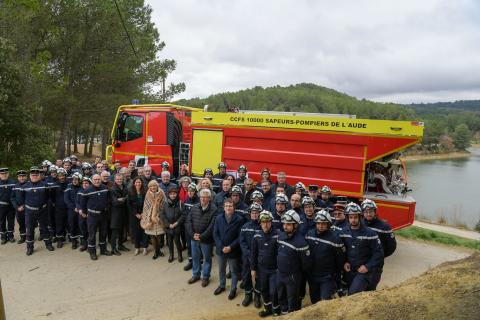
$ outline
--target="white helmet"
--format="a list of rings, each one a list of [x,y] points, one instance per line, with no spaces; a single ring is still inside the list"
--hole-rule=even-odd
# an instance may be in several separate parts
[[[251,198],[252,200],[257,199],[263,200],[264,196],[263,195],[260,191],[256,190],[252,193]]]
[[[356,214],[360,214],[362,213],[362,209],[357,203],[351,202],[350,203],[349,202],[345,208],[345,212],[344,210],[345,215]]]
[[[329,213],[325,210],[320,210],[320,211],[316,213],[314,220],[315,223],[324,222],[329,222],[330,224],[332,223],[332,219]]]
[[[282,216],[281,221],[281,222],[286,224],[291,223],[289,224],[293,223],[300,224],[301,222],[301,220],[299,214],[294,210],[289,210]]]
[[[374,201],[369,199],[365,199],[361,204],[361,207],[363,211],[364,211],[368,208],[374,209],[376,212],[377,207],[375,202]]]

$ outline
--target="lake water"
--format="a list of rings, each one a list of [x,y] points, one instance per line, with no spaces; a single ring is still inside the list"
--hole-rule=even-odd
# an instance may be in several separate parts
[[[416,213],[417,217],[425,218],[437,223],[444,218],[450,224],[463,224],[472,229],[480,219],[480,148],[471,148],[472,156],[467,158],[450,160],[430,160],[414,161],[406,163],[409,180],[409,186],[414,190],[411,194],[417,201]]]

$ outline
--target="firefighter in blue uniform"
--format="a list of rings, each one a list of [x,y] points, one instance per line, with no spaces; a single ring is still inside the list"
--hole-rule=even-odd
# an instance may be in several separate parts
[[[34,235],[36,226],[39,225],[41,235],[45,243],[47,249],[50,251],[54,250],[51,240],[48,228],[48,215],[47,206],[49,198],[49,189],[47,183],[41,180],[41,170],[37,167],[32,167],[30,170],[30,181],[26,183],[20,194],[19,209],[23,208],[25,213],[26,233],[26,242],[27,249],[26,253],[28,256],[32,254],[34,250]]]
[[[384,255],[380,240],[377,234],[372,230],[364,225],[361,218],[362,210],[358,204],[351,202],[346,206],[345,213],[347,215],[349,226],[342,230],[340,236],[344,243],[346,251],[346,261],[344,265],[345,276],[348,287],[348,294],[351,295],[362,291],[373,290],[377,285],[376,280],[378,276],[377,274],[383,265]]]
[[[300,232],[304,235],[306,235],[310,230],[315,229],[316,225],[315,220],[315,207],[316,205],[314,199],[309,196],[305,196],[302,200],[303,211],[304,215],[301,215],[301,219]]]
[[[6,241],[15,242],[14,236],[15,214],[15,210],[13,206],[11,201],[12,191],[15,186],[15,182],[9,178],[9,168],[0,168],[0,236],[2,245],[8,243]]]
[[[227,176],[227,171],[226,173],[227,167],[227,166],[224,162],[220,162],[218,165],[219,173],[215,174],[212,179],[213,183],[213,188],[215,192],[219,192],[221,188],[222,182]]]
[[[278,230],[282,230],[283,226],[282,225],[281,219],[287,210],[288,201],[288,197],[284,194],[281,193],[276,195],[275,202],[275,209],[272,213],[273,218],[272,223],[273,228]]]
[[[96,247],[96,238],[97,228],[99,231],[99,240],[100,254],[103,255],[110,256],[111,252],[107,250],[106,238],[108,229],[107,218],[110,200],[110,193],[108,188],[102,184],[100,175],[96,174],[92,178],[93,185],[80,195],[81,212],[87,215],[88,236],[88,247],[91,260],[97,260]]]
[[[81,186],[82,176],[79,172],[72,173],[72,182],[68,186],[64,193],[64,201],[66,205],[67,209],[67,214],[68,224],[70,232],[70,236],[72,243],[72,248],[73,250],[77,249],[78,245],[79,233],[79,225],[78,210],[76,206],[76,200],[78,192],[81,190]]]
[[[272,227],[273,215],[269,212],[264,210],[260,214],[259,218],[261,229],[256,232],[252,240],[250,262],[251,260],[251,275],[252,279],[256,278],[259,283],[265,309],[259,312],[259,317],[266,317],[270,315],[280,315],[280,307],[278,303],[277,286],[277,257],[279,230]]]
[[[308,188],[308,194],[310,198],[312,198],[315,204],[315,211],[319,211],[321,208],[321,200],[318,196],[318,192],[319,188],[318,185],[309,185]]]
[[[376,213],[377,209],[376,203],[369,199],[367,199],[362,202],[361,206],[363,211],[365,225],[377,233],[377,234],[380,239],[383,248],[384,258],[388,257],[394,253],[396,249],[396,240],[391,226],[386,222],[378,218]],[[372,285],[372,289],[375,290],[377,285],[380,280],[383,269],[383,264],[377,273]]]
[[[340,279],[345,260],[345,247],[338,233],[331,230],[332,220],[330,215],[325,209],[317,212],[314,219],[316,224],[315,228],[308,231],[306,237],[310,250],[312,262],[312,267],[308,276],[308,280],[311,303],[314,304],[321,300],[327,300],[331,299],[337,287],[340,283]]]
[[[323,186],[320,190],[320,196],[319,207],[323,209],[327,209],[329,212],[333,211],[334,206],[334,202],[332,200],[332,193],[330,187],[326,186]]]
[[[82,169],[83,177],[90,178],[91,178],[92,174],[92,166],[91,164],[87,162],[83,162],[82,165]]]
[[[286,314],[301,309],[300,290],[300,286],[303,273],[308,273],[310,268],[311,262],[309,248],[304,236],[299,232],[300,216],[293,209],[286,212],[282,218],[283,228],[283,232],[280,232],[278,240],[277,271],[277,286],[278,298],[282,314]]]
[[[11,201],[16,213],[16,217],[19,228],[19,232],[20,238],[17,242],[17,244],[21,244],[25,242],[26,238],[25,216],[25,212],[23,206],[20,211],[20,202],[19,204],[21,190],[25,185],[27,181],[27,171],[23,170],[19,170],[17,173],[17,177],[18,181],[15,185],[12,191],[11,197]]]
[[[345,216],[345,205],[340,203],[336,203],[334,206],[333,212],[333,216],[335,220],[334,223],[331,228],[336,231],[340,232],[341,231],[346,227],[348,226],[348,222]]]
[[[47,173],[45,173],[45,178],[44,180],[47,184],[48,189],[49,193],[49,197],[47,205],[48,219],[48,226],[49,232],[53,242],[57,241],[56,237],[55,214],[55,205],[52,199],[51,193],[52,191],[52,187],[56,184],[57,180],[57,175],[58,167],[55,165],[51,165]]]
[[[88,231],[87,218],[87,213],[81,212],[81,204],[82,194],[86,192],[91,186],[92,182],[90,178],[84,176],[82,179],[82,187],[78,192],[75,199],[75,204],[76,212],[78,212],[78,223],[80,234],[79,232],[80,246],[79,252],[80,251],[82,252],[87,250]]]
[[[66,178],[67,178],[67,171],[60,167],[57,171],[57,181],[50,187],[51,195],[51,200],[54,205],[55,211],[55,227],[57,243],[57,248],[62,248],[65,241],[66,228],[67,224],[67,208],[64,197],[65,191],[68,185]]]
[[[246,205],[242,198],[243,196],[243,192],[241,188],[236,185],[232,187],[231,192],[231,199],[232,199],[234,203],[235,213],[236,213],[248,220],[250,218],[249,213],[249,209],[248,205]]]
[[[239,167],[237,170],[238,176],[236,179],[235,184],[244,189],[244,185],[245,181],[247,178],[247,173],[248,171],[246,166],[242,164]]]
[[[259,282],[251,277],[251,264],[250,260],[251,252],[251,246],[253,237],[258,230],[260,230],[260,226],[258,218],[262,208],[258,203],[254,203],[249,207],[250,215],[250,219],[242,227],[240,231],[240,245],[242,253],[242,279],[245,292],[245,296],[242,305],[246,307],[252,302],[253,296],[253,292],[255,293],[254,300],[255,307],[260,308],[261,306],[261,300],[259,288]],[[255,287],[253,287],[253,280],[255,280]]]
[[[77,172],[80,173],[81,173],[81,169],[79,165],[78,164],[78,160],[77,156],[72,154],[69,158],[70,158],[71,162],[71,166],[72,174]]]

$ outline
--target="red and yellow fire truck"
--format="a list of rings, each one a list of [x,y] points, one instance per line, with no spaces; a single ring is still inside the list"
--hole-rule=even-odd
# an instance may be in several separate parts
[[[225,162],[231,174],[236,175],[236,168],[243,164],[247,167],[249,177],[260,182],[260,171],[264,168],[270,169],[274,182],[278,171],[284,171],[287,175],[287,183],[293,185],[300,181],[305,184],[328,185],[334,194],[359,199],[369,198],[377,202],[380,217],[386,220],[396,229],[413,224],[416,201],[407,194],[408,188],[406,172],[399,151],[420,141],[423,135],[423,123],[414,121],[398,121],[358,119],[351,115],[249,111],[227,112],[209,112],[203,109],[164,104],[146,105],[124,105],[119,107],[112,131],[112,144],[107,149],[107,158],[111,161],[119,160],[125,167],[133,158],[139,167],[148,163],[158,174],[162,161],[168,161],[172,174],[177,176],[181,164],[188,164],[193,176],[202,176],[205,168],[216,169],[219,162]]]

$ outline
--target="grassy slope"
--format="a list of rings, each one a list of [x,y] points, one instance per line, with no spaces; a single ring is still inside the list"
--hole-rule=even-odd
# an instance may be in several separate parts
[[[480,250],[480,241],[471,240],[456,236],[436,231],[429,230],[414,226],[406,228],[396,231],[395,234],[409,239],[430,241],[448,245],[459,246],[477,250]]]

